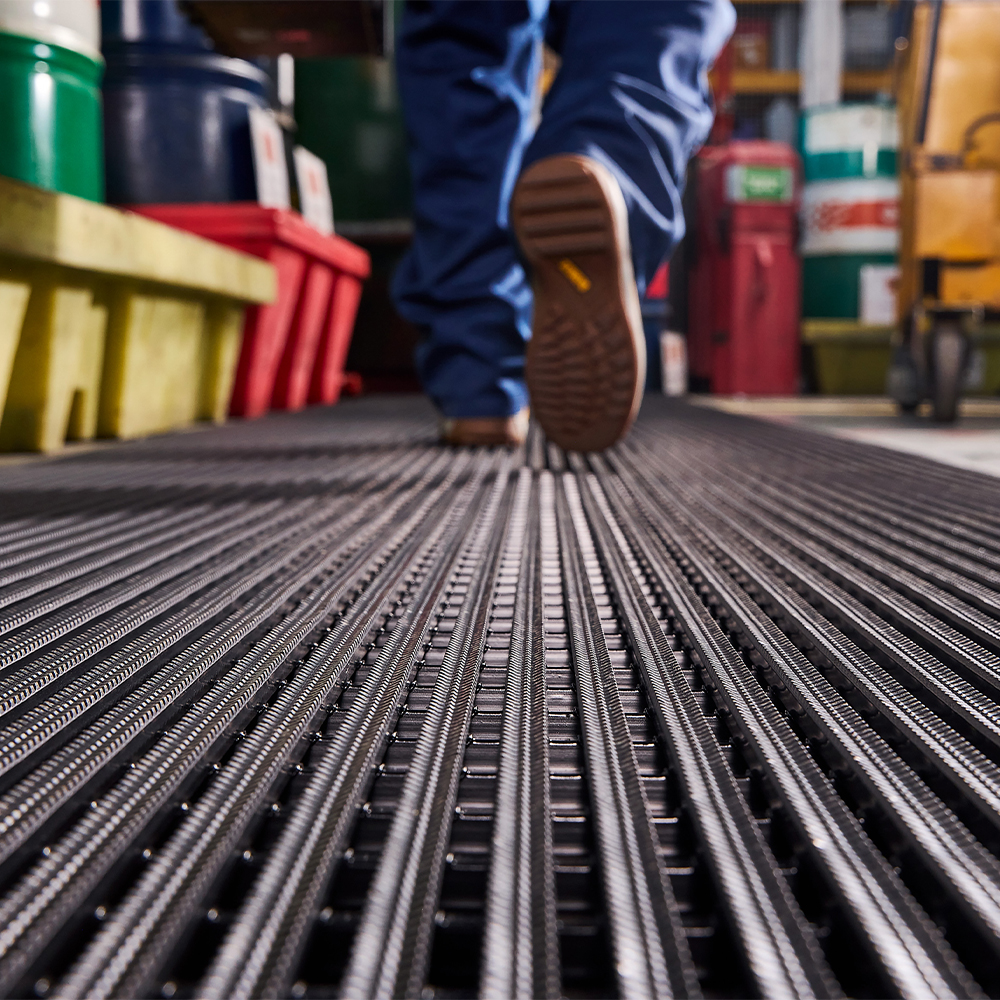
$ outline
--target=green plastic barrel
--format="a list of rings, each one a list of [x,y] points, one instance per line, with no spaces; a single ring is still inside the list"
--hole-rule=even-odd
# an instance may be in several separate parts
[[[298,127],[296,141],[322,158],[327,166],[336,221],[380,220],[409,217],[412,208],[406,141],[392,60],[365,58],[296,59],[296,94],[295,115]]]
[[[862,268],[867,265],[890,265],[896,262],[896,254],[841,254],[818,256],[803,256],[802,263],[803,316],[807,318],[829,318],[858,319],[860,314],[860,277]]]
[[[892,105],[877,103],[851,103],[805,110],[800,121],[801,150],[805,182],[866,177],[891,177],[897,174],[898,124],[896,110]]]
[[[801,121],[801,148],[805,180],[802,208],[803,236],[803,317],[859,319],[861,270],[867,265],[893,265],[898,248],[898,182],[896,178],[898,135],[897,111],[893,105],[855,103],[806,110]]]
[[[104,197],[104,184],[100,87],[104,62],[67,48],[20,35],[0,32],[0,174],[46,188],[101,202]]]

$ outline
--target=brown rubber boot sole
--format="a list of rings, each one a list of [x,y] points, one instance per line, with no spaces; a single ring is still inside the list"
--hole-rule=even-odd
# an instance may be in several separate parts
[[[617,182],[603,165],[583,156],[559,155],[536,162],[522,174],[512,195],[511,216],[514,231],[532,271],[535,297],[533,331],[526,353],[526,379],[533,412],[550,440],[569,451],[601,451],[625,435],[639,409],[645,377],[645,345],[639,301],[631,263],[626,206]]]

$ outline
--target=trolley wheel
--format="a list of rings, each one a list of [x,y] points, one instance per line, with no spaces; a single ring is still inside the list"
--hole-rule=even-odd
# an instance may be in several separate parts
[[[938,319],[931,336],[930,351],[931,398],[933,420],[944,423],[951,423],[956,420],[964,373],[967,349],[965,338],[956,319]]]
[[[896,403],[901,414],[914,414],[918,408],[922,397],[921,375],[909,346],[903,345],[894,348],[886,382],[886,392]]]

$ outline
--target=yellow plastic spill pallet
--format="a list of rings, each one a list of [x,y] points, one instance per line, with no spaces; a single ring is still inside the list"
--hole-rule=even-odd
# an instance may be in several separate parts
[[[890,325],[866,324],[852,320],[835,318],[831,319],[803,319],[801,328],[802,342],[813,346],[818,391],[825,395],[879,396],[884,393],[893,349],[894,327]],[[970,396],[994,397],[1000,392],[1000,324],[986,323],[972,329],[970,335],[973,355],[964,392]]]
[[[0,177],[0,451],[53,451],[66,440],[85,440],[97,436],[131,438],[199,421],[225,419],[240,345],[245,306],[273,301],[276,293],[275,270],[264,261],[127,212]]]
[[[888,325],[864,324],[854,320],[838,319],[804,319],[801,329],[803,343],[812,345],[819,392],[828,395],[850,395],[877,396],[885,392],[886,379],[891,358],[893,326]]]

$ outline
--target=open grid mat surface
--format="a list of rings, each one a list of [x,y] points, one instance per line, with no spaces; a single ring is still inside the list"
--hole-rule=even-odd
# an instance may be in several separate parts
[[[651,399],[629,439],[603,456],[564,455],[533,430],[526,449],[440,449],[426,403],[382,398],[0,468],[0,994],[19,997],[343,997],[998,996],[1000,982],[1000,482],[926,460],[705,409]]]

